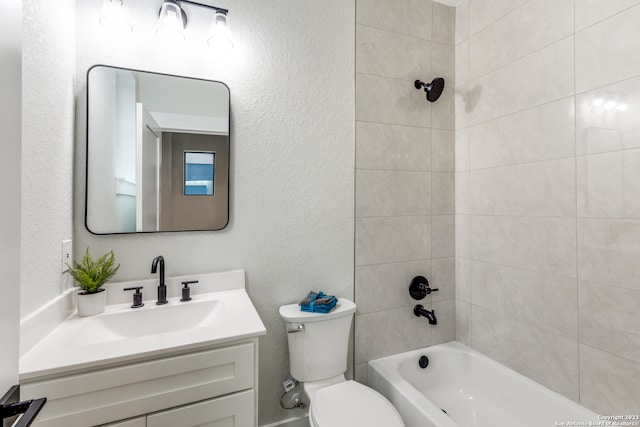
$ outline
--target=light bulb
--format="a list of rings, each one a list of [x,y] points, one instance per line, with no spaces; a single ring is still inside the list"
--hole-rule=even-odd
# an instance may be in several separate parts
[[[162,39],[169,42],[179,42],[185,40],[184,32],[185,22],[185,17],[184,13],[178,4],[171,1],[165,1],[161,7],[156,34]]]
[[[227,12],[222,10],[216,10],[216,11],[210,30],[210,36],[208,40],[209,45],[214,48],[226,51],[233,49],[233,43],[228,20]]]
[[[119,33],[129,33],[133,31],[133,27],[128,20],[128,14],[122,0],[104,0],[103,3],[101,17],[99,21],[103,27],[111,31]]]
[[[620,103],[617,107],[617,110],[623,112],[627,110],[628,108],[628,104],[624,103]]]
[[[595,107],[599,107],[603,105],[604,103],[604,99],[600,98],[595,98],[597,99],[593,100],[592,105]]]
[[[604,107],[606,110],[610,110],[614,109],[617,105],[617,102],[611,100],[604,103]]]

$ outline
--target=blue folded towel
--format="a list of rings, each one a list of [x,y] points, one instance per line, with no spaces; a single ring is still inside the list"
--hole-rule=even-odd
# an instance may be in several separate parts
[[[315,292],[310,292],[308,296],[299,303],[301,311],[310,312],[328,313],[334,308],[338,301],[338,299],[334,296],[326,295],[322,292],[317,293]]]

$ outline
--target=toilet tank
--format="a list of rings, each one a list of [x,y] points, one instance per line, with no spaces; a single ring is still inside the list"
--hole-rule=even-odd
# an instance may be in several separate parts
[[[331,312],[326,314],[302,312],[298,304],[293,304],[281,306],[279,312],[285,322],[287,330],[296,330],[304,328],[298,332],[287,332],[291,375],[297,380],[302,382],[323,380],[336,376],[345,372],[347,368],[347,357],[350,328],[356,305],[351,301],[340,297],[337,304]]]

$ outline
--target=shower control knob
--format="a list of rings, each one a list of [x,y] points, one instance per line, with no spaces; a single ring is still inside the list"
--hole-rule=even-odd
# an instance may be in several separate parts
[[[416,276],[411,280],[409,288],[409,293],[413,299],[420,300],[424,298],[432,292],[439,290],[437,288],[433,289],[429,287],[429,283],[426,277],[422,276]]]

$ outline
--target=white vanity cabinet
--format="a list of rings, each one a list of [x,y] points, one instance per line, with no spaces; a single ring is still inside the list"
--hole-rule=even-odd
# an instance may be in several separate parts
[[[84,427],[102,425],[113,427],[183,427],[196,426],[257,427],[257,382],[258,342],[256,337],[213,347],[196,349],[167,355],[133,359],[123,363],[76,371],[72,374],[30,379],[21,384],[22,397],[26,399],[46,396],[48,401],[37,419],[35,427]]]

